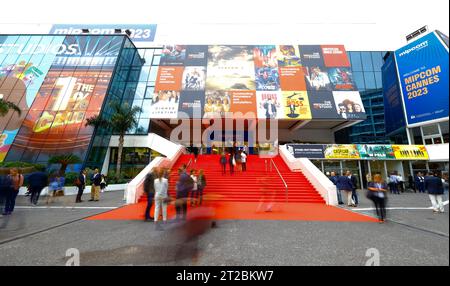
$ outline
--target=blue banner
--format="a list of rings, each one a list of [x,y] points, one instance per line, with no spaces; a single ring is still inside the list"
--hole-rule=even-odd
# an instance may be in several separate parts
[[[387,135],[396,131],[403,127],[407,126],[406,125],[402,102],[402,97],[398,80],[398,76],[395,61],[394,55],[395,54],[391,53],[386,60],[382,68],[382,81],[384,102],[385,112],[385,131]]]
[[[447,118],[449,113],[449,56],[447,48],[442,43],[434,32],[419,39],[400,49],[395,52],[402,92],[408,128],[428,122],[440,119]]]
[[[54,24],[49,33],[52,34],[74,35],[82,33],[82,29],[89,29],[89,34],[102,35],[107,35],[114,34],[116,29],[121,29],[124,31],[127,29],[131,31],[130,39],[134,42],[153,42],[155,37],[157,25],[155,24],[147,24],[143,25],[135,24],[108,24],[104,25],[100,24],[99,25],[93,24]]]

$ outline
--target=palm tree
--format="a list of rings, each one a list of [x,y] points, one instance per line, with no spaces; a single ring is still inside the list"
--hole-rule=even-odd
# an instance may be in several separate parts
[[[119,179],[120,177],[122,156],[124,141],[124,137],[126,133],[138,126],[138,115],[142,112],[142,108],[136,106],[132,107],[127,103],[121,104],[118,102],[112,102],[110,105],[112,109],[112,114],[111,118],[104,118],[100,115],[99,115],[86,119],[86,126],[92,126],[97,128],[101,127],[111,129],[113,134],[119,134],[118,154],[116,170],[116,178]]]
[[[6,115],[10,110],[12,110],[18,113],[19,117],[21,114],[21,109],[15,104],[11,102],[4,100],[2,94],[0,94],[0,117],[2,117]]]
[[[64,175],[68,165],[73,164],[81,163],[82,161],[78,156],[71,154],[67,154],[69,155],[59,155],[51,157],[48,162],[52,164],[61,164],[60,173],[62,175]]]

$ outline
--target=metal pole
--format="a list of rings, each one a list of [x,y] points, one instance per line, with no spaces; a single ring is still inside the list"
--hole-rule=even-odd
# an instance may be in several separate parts
[[[344,174],[343,173],[343,164],[341,159],[340,162],[340,175],[346,175]]]
[[[383,161],[384,165],[385,173],[385,178],[387,179],[388,178],[387,163],[386,161]]]
[[[359,189],[363,189],[363,180],[362,173],[361,162],[362,161],[358,160],[359,173],[360,177],[360,186],[361,188]]]
[[[321,162],[322,173],[325,173],[324,164],[323,160],[319,161]]]

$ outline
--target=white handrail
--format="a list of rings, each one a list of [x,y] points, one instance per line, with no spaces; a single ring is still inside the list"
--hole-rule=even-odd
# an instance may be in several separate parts
[[[286,202],[288,202],[288,186],[281,173],[273,160],[274,159],[271,159],[271,163],[275,168],[278,174],[282,180],[285,186],[286,198]]]

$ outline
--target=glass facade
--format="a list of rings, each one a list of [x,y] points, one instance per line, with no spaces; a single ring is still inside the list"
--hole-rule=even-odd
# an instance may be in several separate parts
[[[382,83],[382,72],[381,68],[383,64],[383,58],[386,52],[370,51],[362,52],[348,52],[349,57],[351,62],[353,78],[360,93],[367,116],[366,120],[351,127],[339,131],[335,133],[335,139],[336,143],[373,144],[387,144],[391,143],[402,144],[407,143],[406,133],[395,138],[390,138],[386,136],[385,128],[384,107]]]
[[[96,115],[111,116],[108,102],[115,100],[132,102],[142,66],[142,60],[133,44],[125,35],[80,35],[62,36],[40,35],[0,35],[0,93],[3,99],[15,103],[23,111],[21,116],[11,111],[0,120],[0,161],[19,161],[46,164],[51,155],[74,154],[81,158],[86,165],[100,166],[104,159],[104,154],[109,143],[110,131],[85,126],[85,119]],[[81,164],[73,169],[78,170]]]

